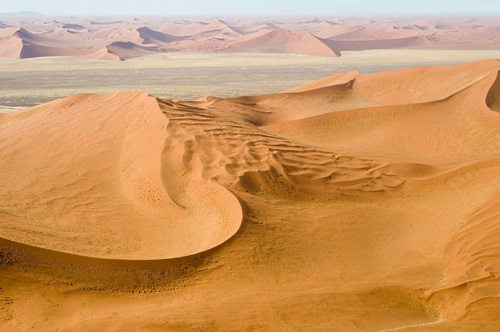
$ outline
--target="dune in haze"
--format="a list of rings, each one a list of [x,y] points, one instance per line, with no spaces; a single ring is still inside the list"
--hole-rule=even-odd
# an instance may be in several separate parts
[[[77,95],[0,116],[0,263],[1,297],[0,323],[1,329],[68,330],[253,330],[276,331],[299,330],[360,331],[493,331],[499,328],[500,302],[500,181],[500,61],[494,59],[448,67],[424,67],[365,75],[355,72],[337,74],[281,93],[233,98],[204,97],[193,100],[159,99],[146,94],[126,92],[109,95]]]
[[[0,29],[0,56],[3,58],[20,58],[23,46],[22,40],[20,38],[16,38],[15,33],[18,29],[14,28],[7,27]]]
[[[321,39],[303,31],[273,30],[268,31],[264,30],[254,34],[245,36],[242,41],[238,41],[228,47],[225,51],[247,53],[280,53],[303,54],[307,54],[327,56],[336,56],[341,55]]]
[[[77,56],[91,59],[114,60],[120,59],[113,54],[110,54],[106,48],[101,46],[90,46],[82,47],[80,43],[73,41],[66,41],[62,35],[47,37],[42,34],[33,33],[21,28],[6,28],[0,30],[0,53],[2,57],[22,59],[27,58],[55,56]]]
[[[111,20],[104,18],[59,17],[52,19],[45,17],[20,18],[6,17],[0,22],[0,57],[13,59],[54,56],[72,56],[95,59],[120,61],[155,53],[188,52],[234,52],[308,54],[324,56],[340,56],[343,51],[359,51],[377,49],[445,49],[500,50],[500,30],[497,17],[437,17],[430,19],[392,17],[372,19],[365,17],[298,18],[258,18],[196,19],[165,17],[153,17],[127,17]]]

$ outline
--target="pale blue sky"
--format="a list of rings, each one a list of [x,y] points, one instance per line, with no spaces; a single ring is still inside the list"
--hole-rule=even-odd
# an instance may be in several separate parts
[[[412,15],[432,15],[449,14],[453,15],[468,14],[500,14],[500,0],[413,0],[409,1],[381,0],[286,0],[175,0],[81,0],[77,1],[65,0],[0,0],[0,13],[20,11],[24,10],[35,11],[50,15],[196,15],[217,16],[240,15],[311,15],[324,16],[347,15]]]

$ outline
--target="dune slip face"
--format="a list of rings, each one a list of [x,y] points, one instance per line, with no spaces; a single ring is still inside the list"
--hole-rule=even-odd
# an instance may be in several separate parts
[[[143,93],[125,92],[107,95],[77,95],[0,116],[0,300],[0,325],[1,329],[90,331],[95,330],[249,330],[279,331],[316,329],[334,331],[493,331],[499,328],[500,306],[500,181],[500,61],[493,59],[455,66],[416,68],[366,75],[356,72],[338,74],[280,93],[232,98],[205,97],[192,100],[160,99]],[[142,37],[172,40],[151,30],[141,29]],[[283,34],[268,36],[262,38],[283,38]]]

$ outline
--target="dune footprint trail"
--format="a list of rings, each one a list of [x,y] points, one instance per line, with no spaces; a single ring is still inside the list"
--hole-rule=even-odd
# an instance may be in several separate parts
[[[500,251],[497,244],[500,237],[500,116],[498,112],[500,60],[489,60],[450,67],[426,67],[366,75],[355,72],[335,75],[282,93],[224,99],[208,97],[193,100],[159,99],[140,93],[74,96],[13,113],[0,115],[0,261],[6,294],[15,294],[22,304],[6,309],[6,317],[30,312],[29,290],[45,286],[43,296],[82,314],[70,318],[48,305],[37,307],[39,313],[53,318],[37,327],[44,331],[72,325],[75,330],[115,329],[240,330],[249,328],[273,331],[320,329],[336,331],[447,331],[496,330],[500,313]],[[0,326],[10,327],[29,323],[6,319]]]

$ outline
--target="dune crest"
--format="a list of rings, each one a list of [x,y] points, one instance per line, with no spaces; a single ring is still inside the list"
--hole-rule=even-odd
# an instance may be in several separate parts
[[[500,166],[499,61],[494,59],[456,66],[418,68],[366,75],[355,72],[334,75],[281,93],[225,99],[213,97],[192,100],[160,99],[141,93],[126,92],[110,95],[78,95],[0,116],[0,267],[5,278],[0,291],[20,302],[4,310],[6,317],[34,312],[29,300],[40,297],[51,301],[33,315],[52,319],[33,323],[39,329],[54,330],[68,325],[80,330],[111,329],[181,329],[242,330],[251,326],[266,331],[322,329],[344,331],[455,331],[494,330],[498,325],[500,293],[500,251],[497,244],[500,236]],[[4,328],[33,324],[11,318],[0,322]],[[64,314],[71,309],[78,316]]]

